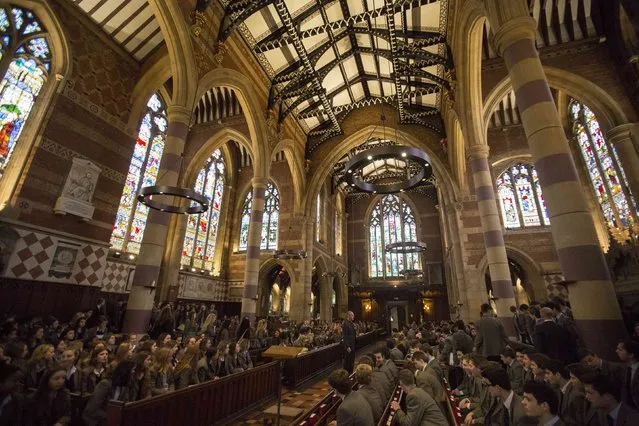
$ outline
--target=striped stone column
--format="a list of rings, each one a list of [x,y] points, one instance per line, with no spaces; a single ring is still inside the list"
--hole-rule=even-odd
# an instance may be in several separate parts
[[[608,131],[606,135],[610,143],[614,146],[625,173],[629,189],[636,201],[639,196],[639,156],[633,139],[637,140],[639,137],[639,123],[628,123],[616,127]]]
[[[131,292],[129,296],[124,322],[124,332],[131,333],[146,333],[151,317],[154,299],[155,289],[158,283],[171,214],[150,209],[141,246],[136,265]],[[160,185],[177,186],[182,163],[182,155],[187,136],[191,113],[189,109],[181,106],[169,106],[168,111],[168,124],[167,135],[156,184]]]
[[[260,251],[262,228],[262,223],[265,201],[265,197],[268,180],[262,177],[254,177],[252,181],[253,192],[252,196],[251,215],[249,226],[245,266],[245,272],[241,311],[242,317],[247,316],[253,319],[256,315],[260,260]]]
[[[485,4],[489,20],[495,33],[495,44],[506,63],[532,157],[538,174],[549,214],[553,238],[564,277],[569,283],[569,296],[573,313],[582,338],[588,348],[603,356],[612,356],[618,340],[627,337],[615,292],[597,236],[591,212],[588,206],[559,116],[535,46],[536,22],[529,15],[525,0],[487,0]]]
[[[516,305],[505,246],[499,212],[496,201],[492,177],[488,160],[489,147],[485,145],[475,145],[468,148],[468,153],[470,157],[470,164],[480,216],[480,219],[491,281],[493,297],[496,298],[495,303],[497,310],[497,315],[504,325],[509,335],[515,335],[514,326],[511,319],[510,307]]]
[[[325,275],[320,278],[320,319],[324,321],[332,321],[332,301],[333,287],[334,277],[331,275]]]

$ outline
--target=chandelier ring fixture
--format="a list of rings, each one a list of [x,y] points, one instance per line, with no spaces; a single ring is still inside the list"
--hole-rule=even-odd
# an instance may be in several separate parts
[[[151,208],[162,212],[178,214],[199,214],[207,211],[209,206],[207,198],[192,189],[175,187],[162,185],[153,185],[155,186],[142,187],[137,198],[139,202]],[[171,205],[151,199],[154,195],[172,196],[189,200],[195,202],[196,204],[184,207]]]
[[[424,242],[409,241],[405,242],[399,242],[387,244],[384,250],[389,253],[403,254],[418,253],[424,252],[427,248],[427,244]]]
[[[275,250],[272,256],[276,259],[287,260],[299,260],[306,259],[307,255],[306,251],[302,250],[283,249],[279,250]]]
[[[426,153],[416,148],[403,146],[381,146],[366,150],[352,157],[346,165],[344,179],[349,186],[355,187],[364,192],[373,193],[388,194],[402,192],[409,189],[430,178],[432,174],[431,160]],[[419,164],[419,171],[413,176],[403,181],[390,184],[378,184],[366,182],[356,176],[361,169],[373,161],[382,159],[395,159],[408,162],[410,161]]]

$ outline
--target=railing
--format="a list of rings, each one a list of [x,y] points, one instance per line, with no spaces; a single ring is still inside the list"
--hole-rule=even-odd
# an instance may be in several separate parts
[[[322,400],[317,403],[305,414],[294,423],[299,426],[323,426],[328,424],[335,419],[337,410],[342,401],[334,391],[330,391]],[[352,389],[356,391],[357,383],[353,373],[350,377],[352,384]]]
[[[446,395],[447,417],[450,424],[453,425],[459,426],[463,425],[463,421],[461,413],[459,409],[455,403],[455,399],[450,388],[448,381],[444,377],[444,387]]]
[[[284,384],[291,388],[294,388],[320,374],[335,363],[343,359],[344,351],[342,343],[334,343],[318,349],[302,353],[293,359],[285,361],[283,370],[284,380]],[[357,337],[356,344],[357,350],[377,341],[378,330],[363,334]]]
[[[395,417],[395,413],[391,407],[391,403],[394,401],[400,402],[404,395],[402,390],[400,386],[398,385],[392,395],[388,402],[377,426],[389,426],[393,424]]]
[[[130,426],[147,425],[160,426],[183,425],[194,426],[203,425],[210,425],[237,415],[257,405],[266,400],[277,396],[279,373],[278,362],[271,362],[240,373],[236,374],[151,398],[130,403],[124,403],[117,401],[110,401],[108,408],[108,426]]]

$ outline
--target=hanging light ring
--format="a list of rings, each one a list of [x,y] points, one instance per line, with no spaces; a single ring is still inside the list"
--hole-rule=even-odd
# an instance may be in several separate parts
[[[275,250],[272,256],[276,259],[287,260],[299,260],[306,259],[307,257],[306,251],[302,250],[283,249],[279,250]]]
[[[403,146],[391,145],[393,146],[382,146],[371,148],[356,155],[349,160],[345,167],[344,181],[350,186],[355,187],[364,192],[386,194],[401,192],[409,189],[429,179],[432,175],[432,170],[430,157],[424,152],[416,148]],[[373,161],[382,159],[394,159],[407,162],[411,161],[419,165],[419,169],[416,174],[408,179],[396,183],[388,184],[378,184],[366,182],[356,176],[360,170]]]
[[[402,254],[419,253],[424,252],[427,248],[427,244],[424,242],[417,242],[409,241],[407,242],[399,242],[387,244],[385,247],[385,251],[389,253]]]
[[[178,214],[199,214],[207,211],[209,206],[209,202],[207,198],[192,189],[175,187],[162,185],[153,185],[155,186],[142,187],[137,198],[139,202],[151,208],[162,212]],[[184,207],[171,205],[151,199],[153,195],[171,196],[185,199],[198,203]]]

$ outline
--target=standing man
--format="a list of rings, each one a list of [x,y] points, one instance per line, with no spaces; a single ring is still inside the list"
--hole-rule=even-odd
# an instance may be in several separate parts
[[[497,318],[494,318],[492,308],[489,304],[485,303],[481,305],[481,317],[476,323],[476,336],[474,344],[477,352],[490,361],[501,362],[500,356],[502,352],[508,344],[508,338],[503,325]]]
[[[356,330],[352,321],[354,320],[354,314],[352,311],[348,311],[342,325],[343,334],[342,343],[345,351],[343,364],[343,368],[350,374],[353,372],[356,346]]]

